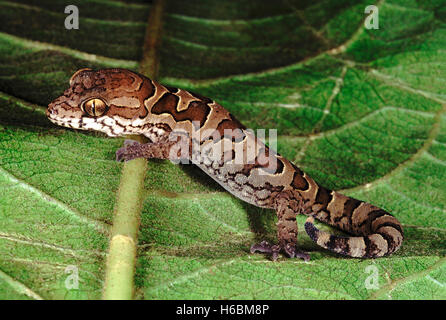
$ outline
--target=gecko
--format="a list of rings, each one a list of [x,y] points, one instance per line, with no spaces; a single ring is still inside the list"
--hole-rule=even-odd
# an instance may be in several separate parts
[[[190,91],[163,85],[140,74],[126,69],[114,68],[95,70],[85,68],[77,71],[70,77],[68,89],[48,105],[46,114],[50,121],[58,125],[75,129],[100,131],[111,137],[127,135],[144,135],[147,139],[147,144],[128,139],[116,153],[116,161],[128,161],[136,158],[157,159],[168,159],[175,161],[190,160],[230,193],[244,201],[256,206],[275,210],[277,217],[277,243],[262,241],[251,246],[250,253],[264,253],[276,261],[280,253],[289,258],[310,259],[310,255],[298,247],[297,240],[298,228],[295,216],[302,214],[308,217],[304,225],[305,231],[318,246],[341,255],[357,258],[377,258],[391,254],[401,247],[403,240],[402,224],[388,212],[367,202],[356,199],[322,186],[294,164],[267,146],[220,104],[211,99]],[[348,236],[334,235],[317,228],[314,223],[314,219],[344,231]]]

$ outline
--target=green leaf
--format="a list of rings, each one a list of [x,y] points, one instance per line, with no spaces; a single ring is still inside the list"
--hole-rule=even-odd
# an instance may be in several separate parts
[[[160,52],[160,81],[166,85],[179,86],[215,99],[250,128],[278,129],[278,152],[300,167],[322,185],[372,203],[391,212],[404,224],[405,240],[401,250],[389,257],[372,260],[348,259],[322,250],[302,231],[298,240],[303,249],[311,252],[311,262],[281,258],[276,262],[249,253],[250,244],[264,239],[275,241],[275,218],[274,211],[254,207],[230,195],[196,167],[157,160],[149,161],[144,190],[145,198],[141,220],[135,282],[137,299],[445,299],[446,295],[446,96],[444,88],[446,77],[446,13],[444,0],[419,1],[395,0],[379,1],[379,29],[364,29],[366,1],[259,1],[169,0],[166,7]],[[0,299],[99,299],[103,290],[105,261],[122,164],[114,162],[114,153],[122,144],[122,139],[111,139],[99,133],[80,132],[52,125],[45,117],[45,106],[66,88],[71,74],[79,68],[122,67],[137,70],[141,59],[147,17],[152,7],[143,1],[125,2],[100,0],[70,1],[80,7],[80,30],[64,29],[64,1],[0,1],[0,191]],[[78,273],[78,288],[73,288],[73,269]],[[298,217],[299,228],[303,230],[304,217]]]

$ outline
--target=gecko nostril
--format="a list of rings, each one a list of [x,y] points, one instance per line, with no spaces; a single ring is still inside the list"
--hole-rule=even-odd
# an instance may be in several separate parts
[[[47,116],[52,115],[56,115],[57,113],[57,112],[54,108],[50,107],[48,108],[47,109]]]

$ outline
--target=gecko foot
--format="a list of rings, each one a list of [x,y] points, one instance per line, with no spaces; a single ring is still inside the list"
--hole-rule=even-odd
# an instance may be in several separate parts
[[[129,139],[124,140],[124,146],[120,148],[116,151],[116,161],[120,162],[121,161],[129,161],[136,158],[140,157],[139,152],[141,144],[137,141]]]
[[[280,252],[282,252],[290,258],[301,258],[306,262],[310,260],[310,256],[309,254],[298,249],[296,246],[289,243],[284,246],[276,245],[269,244],[266,240],[259,243],[252,245],[249,252],[253,253],[257,252],[271,254],[272,261],[276,261]]]

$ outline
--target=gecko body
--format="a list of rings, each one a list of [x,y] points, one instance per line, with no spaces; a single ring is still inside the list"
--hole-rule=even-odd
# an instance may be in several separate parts
[[[82,69],[71,76],[70,86],[62,95],[48,105],[47,117],[56,124],[76,129],[101,131],[112,137],[133,134],[145,135],[150,142],[144,144],[127,142],[116,154],[117,160],[129,160],[140,157],[192,161],[228,191],[237,197],[256,206],[274,209],[278,217],[277,230],[278,244],[271,244],[265,241],[251,246],[251,252],[261,252],[271,254],[274,261],[281,252],[290,257],[298,257],[308,260],[310,255],[298,249],[296,215],[301,214],[309,216],[304,228],[312,240],[325,249],[347,256],[362,258],[374,258],[391,254],[400,248],[403,240],[403,230],[398,220],[386,211],[366,202],[355,199],[323,187],[292,163],[267,146],[225,109],[213,100],[185,90],[165,86],[139,74],[123,69],[104,69],[100,70]],[[347,237],[331,235],[316,228],[313,223],[313,218],[338,228],[352,235]]]

